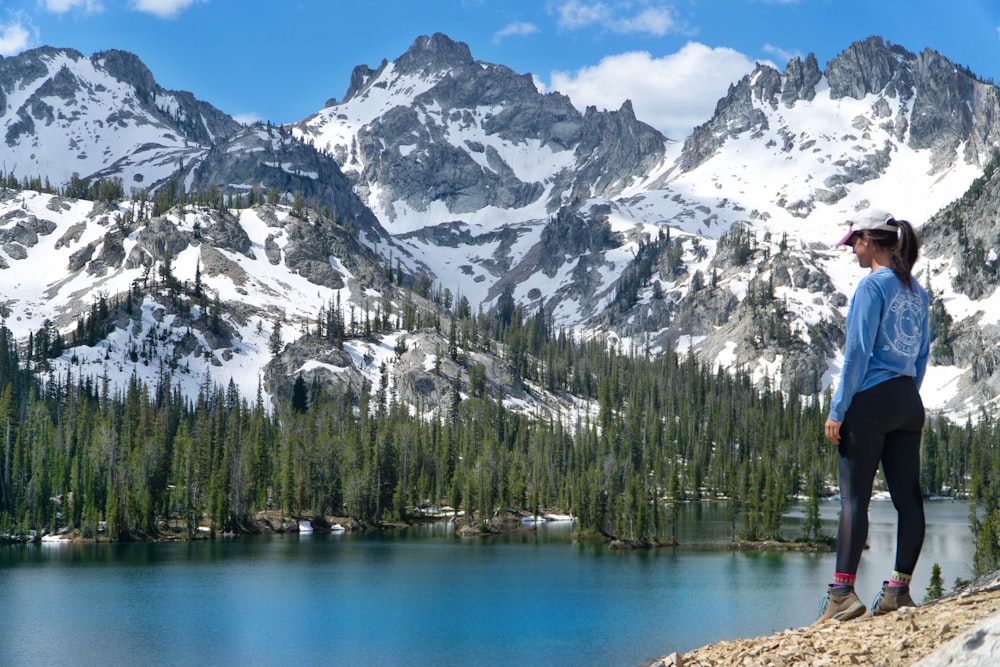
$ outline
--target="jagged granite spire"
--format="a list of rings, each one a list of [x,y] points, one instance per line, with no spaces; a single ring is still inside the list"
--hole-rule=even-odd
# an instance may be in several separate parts
[[[816,86],[822,79],[822,73],[819,68],[815,55],[811,52],[804,62],[797,57],[789,61],[784,72],[782,84],[781,101],[785,106],[790,107],[798,100],[812,100],[816,93]]]
[[[461,68],[474,63],[468,44],[452,40],[444,33],[436,33],[430,37],[421,36],[416,39],[407,51],[395,61],[396,66],[401,72],[426,74],[433,71],[443,70],[449,68]]]
[[[865,95],[883,92],[891,96],[898,95],[906,99],[912,94],[914,83],[907,65],[915,59],[915,55],[902,47],[889,45],[881,37],[873,36],[854,43],[828,63],[825,74],[830,87],[830,95],[832,99],[847,97],[861,100]]]

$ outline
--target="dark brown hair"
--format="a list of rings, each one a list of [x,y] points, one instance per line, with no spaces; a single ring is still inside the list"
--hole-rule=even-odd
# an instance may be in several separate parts
[[[912,289],[912,269],[918,257],[920,243],[915,231],[909,221],[892,219],[886,223],[900,228],[898,233],[880,230],[864,232],[878,248],[888,249],[891,253],[891,267],[895,274],[908,288]]]

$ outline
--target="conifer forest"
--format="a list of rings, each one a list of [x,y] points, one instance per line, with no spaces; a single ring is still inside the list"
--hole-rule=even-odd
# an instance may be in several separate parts
[[[480,349],[502,357],[525,381],[593,406],[574,422],[511,411],[499,395],[454,393],[448,409],[428,417],[367,386],[332,394],[297,386],[293,401],[270,408],[263,399],[204,381],[197,396],[181,395],[166,375],[157,387],[134,382],[114,391],[100,377],[61,377],[42,382],[30,369],[74,345],[93,344],[119,309],[132,307],[130,297],[94,308],[70,341],[41,331],[29,341],[15,341],[5,326],[0,333],[0,540],[64,531],[85,539],[127,540],[253,532],[261,512],[296,518],[346,518],[365,528],[415,520],[426,507],[451,507],[458,522],[487,530],[501,513],[552,511],[573,514],[581,531],[637,545],[672,543],[680,502],[727,500],[736,539],[780,540],[782,519],[793,500],[804,499],[806,514],[801,540],[822,541],[818,500],[836,493],[836,449],[822,437],[829,396],[799,396],[755,383],[746,372],[714,371],[694,357],[618,350],[599,340],[579,340],[552,327],[543,311],[530,315],[509,301],[490,314],[473,315],[466,306],[405,318],[407,326],[449,327],[452,357],[462,363],[464,350]],[[1000,423],[986,412],[961,424],[932,416],[926,425],[922,448],[922,483],[925,494],[967,497],[974,502],[969,524],[977,547],[975,569],[982,573],[1000,564]],[[335,332],[326,318],[310,334],[334,346],[342,342],[343,324]],[[469,369],[470,386],[477,387],[475,367]]]

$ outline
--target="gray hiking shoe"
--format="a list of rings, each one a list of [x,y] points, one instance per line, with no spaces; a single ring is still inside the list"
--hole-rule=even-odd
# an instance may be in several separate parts
[[[888,582],[883,582],[882,588],[872,603],[871,614],[873,616],[881,615],[895,611],[903,607],[913,607],[917,606],[910,595],[908,586],[889,586]]]
[[[831,619],[838,621],[844,621],[856,618],[863,615],[867,609],[860,600],[852,587],[837,587],[830,585],[822,603],[820,615],[813,625],[823,623]],[[847,592],[840,592],[845,588]],[[840,589],[835,592],[835,588]]]

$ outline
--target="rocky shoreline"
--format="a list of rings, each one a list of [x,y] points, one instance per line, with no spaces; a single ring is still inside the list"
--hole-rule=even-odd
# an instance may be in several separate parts
[[[769,636],[720,642],[683,653],[673,653],[651,663],[649,667],[825,667],[853,665],[888,667],[973,667],[999,664],[1000,652],[1000,571],[995,571],[960,589],[932,602],[883,616],[862,618],[840,623],[831,621],[820,625],[789,629]]]

